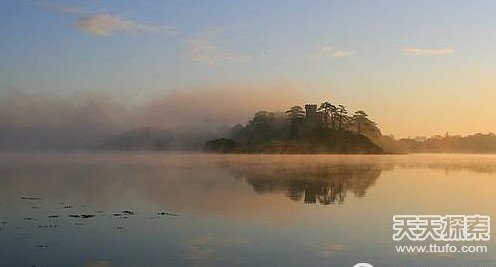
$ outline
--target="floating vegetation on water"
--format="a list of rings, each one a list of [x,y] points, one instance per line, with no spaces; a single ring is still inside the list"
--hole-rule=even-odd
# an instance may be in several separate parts
[[[175,213],[164,212],[160,212],[156,214],[158,215],[165,216],[163,215],[172,216],[179,216],[179,214]]]
[[[58,228],[58,226],[56,225],[39,225],[38,228]]]
[[[69,215],[69,217],[74,218],[81,218],[86,219],[95,217],[97,215],[89,214],[81,214],[83,215],[76,214],[73,214]]]
[[[26,200],[41,200],[41,198],[37,197],[27,197],[23,196],[22,198],[21,196],[21,199]]]
[[[137,214],[136,213],[132,211],[126,210],[125,210],[120,213],[114,213],[113,215],[114,217],[118,217],[123,219],[127,219],[131,217],[130,216]]]
[[[122,211],[123,214],[131,215],[135,215],[135,212],[127,210]]]

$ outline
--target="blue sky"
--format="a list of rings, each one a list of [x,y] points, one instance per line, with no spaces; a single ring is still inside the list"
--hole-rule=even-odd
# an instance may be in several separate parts
[[[282,81],[289,83],[305,92],[308,100],[332,99],[367,110],[390,132],[401,136],[436,133],[447,130],[456,133],[493,130],[496,121],[475,121],[464,110],[471,109],[479,116],[496,117],[496,110],[488,99],[495,97],[493,72],[496,66],[496,2],[492,1],[220,1],[133,1],[129,0],[109,1],[0,1],[0,90],[36,90],[60,92],[89,91],[107,91],[124,95],[136,92],[149,96],[164,91],[205,85],[216,86],[227,84],[261,84]],[[437,120],[425,119],[433,114],[439,114]]]

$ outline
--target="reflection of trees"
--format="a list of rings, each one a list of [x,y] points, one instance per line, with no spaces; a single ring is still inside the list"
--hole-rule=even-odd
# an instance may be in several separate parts
[[[227,164],[223,166],[237,177],[245,180],[253,187],[254,191],[261,194],[268,193],[283,193],[291,199],[295,201],[302,201],[305,203],[319,203],[325,205],[339,203],[343,203],[347,195],[351,193],[357,197],[361,197],[365,195],[368,188],[374,185],[375,182],[381,173],[381,166],[372,164],[351,164],[347,165],[341,164],[337,164],[331,165],[323,163],[313,164],[266,164],[246,165],[235,163]]]
[[[229,200],[231,207],[240,207],[245,205],[251,196],[244,191],[239,191],[239,184],[231,180],[233,175],[244,180],[259,194],[275,193],[284,195],[296,201],[327,204],[340,203],[348,196],[364,196],[383,171],[397,169],[400,176],[402,169],[444,172],[469,172],[473,174],[482,173],[494,176],[496,172],[496,157],[485,155],[426,155],[404,156],[376,156],[372,157],[354,156],[266,155],[165,155],[154,154],[144,155],[118,154],[114,155],[29,155],[3,156],[0,160],[0,207],[15,206],[21,196],[34,197],[42,197],[44,201],[52,200],[56,203],[69,201],[76,203],[92,205],[101,210],[109,209],[113,205],[128,205],[126,195],[140,196],[159,206],[164,205],[172,211],[181,211],[191,209],[210,211],[217,211]]]

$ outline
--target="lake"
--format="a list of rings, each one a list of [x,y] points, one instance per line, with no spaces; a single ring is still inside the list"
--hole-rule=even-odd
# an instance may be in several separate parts
[[[362,261],[378,266],[496,266],[495,241],[463,242],[448,242],[454,245],[486,245],[488,253],[398,253],[394,246],[422,243],[393,241],[393,216],[405,214],[464,215],[482,214],[492,216],[496,215],[496,155],[379,155],[375,156],[301,155],[229,155],[183,154],[0,154],[0,266],[79,266],[83,267],[116,266],[351,266]]]

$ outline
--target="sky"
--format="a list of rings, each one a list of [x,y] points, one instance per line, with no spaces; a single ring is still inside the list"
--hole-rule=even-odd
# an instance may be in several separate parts
[[[240,97],[262,89],[280,88],[272,96],[276,103],[282,87],[288,86],[287,94],[295,94],[299,99],[287,105],[329,101],[346,105],[351,111],[363,108],[385,133],[400,137],[441,134],[465,134],[496,131],[496,76],[496,1],[322,1],[270,0],[263,1],[191,0],[45,1],[0,1],[0,92],[27,91],[66,95],[83,92],[106,92],[136,104],[179,90],[231,90],[230,95],[241,89]],[[271,109],[265,100],[259,109]]]

